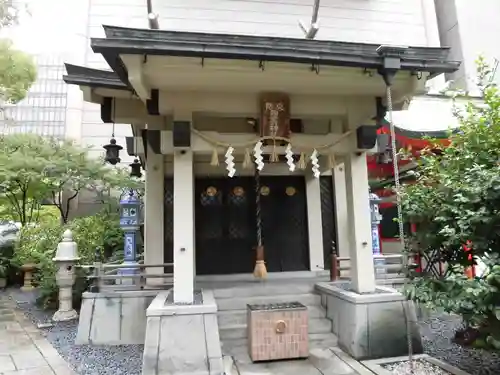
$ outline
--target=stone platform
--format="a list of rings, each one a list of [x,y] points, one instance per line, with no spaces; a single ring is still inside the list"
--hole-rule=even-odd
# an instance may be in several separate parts
[[[332,320],[333,333],[337,335],[339,347],[358,360],[402,356],[408,354],[407,333],[407,318],[410,323],[413,347],[413,352],[417,354],[423,352],[423,348],[414,305],[405,298],[402,294],[391,288],[378,286],[373,294],[358,294],[350,290],[350,283],[343,281],[337,282],[324,282],[316,284],[316,290],[322,294],[322,302],[327,310],[327,317]]]
[[[147,310],[147,322],[142,371],[142,375],[220,375],[224,372],[217,317],[217,306],[212,292],[207,290],[195,292],[195,300],[193,304],[187,305],[177,305],[173,303],[173,289],[158,294]]]
[[[144,344],[146,328],[146,311],[149,305],[158,294],[159,290],[149,290],[147,291],[124,291],[120,292],[106,291],[95,293],[87,292],[83,293],[77,336],[75,342],[76,344],[111,345]]]

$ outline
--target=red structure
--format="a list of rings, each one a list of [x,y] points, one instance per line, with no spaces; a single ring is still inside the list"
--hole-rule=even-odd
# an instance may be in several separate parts
[[[428,140],[423,138],[429,137],[437,141],[441,146],[446,147],[450,142],[448,138],[448,132],[444,131],[423,132],[411,131],[396,127],[396,144],[398,149],[405,149],[411,154],[414,159],[419,158],[422,150],[433,146]],[[388,198],[394,195],[393,189],[394,179],[393,163],[390,161],[385,163],[380,161],[378,155],[369,155],[367,159],[368,170],[369,176],[372,181],[371,186],[373,192],[382,198]],[[397,209],[394,202],[385,202],[380,204],[380,209],[383,219],[379,227],[381,250],[383,253],[385,244],[392,242],[400,242],[397,223],[393,222],[397,215]],[[413,169],[413,165],[410,158],[404,159],[400,158],[398,161],[401,182],[408,183],[412,183],[413,177],[408,175],[407,171]],[[378,131],[379,134],[390,134],[389,124],[383,124]],[[471,278],[475,276],[475,269],[472,265],[466,271],[467,276]],[[471,252],[471,243],[463,244],[464,251]],[[406,230],[413,232],[416,230],[415,225],[412,224],[407,226]],[[472,262],[472,253],[470,253],[467,258]],[[416,271],[418,272],[422,271],[420,267]],[[420,260],[416,259],[418,265]]]

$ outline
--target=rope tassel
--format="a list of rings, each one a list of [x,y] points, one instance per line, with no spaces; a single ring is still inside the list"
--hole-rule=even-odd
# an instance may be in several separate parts
[[[219,165],[218,150],[215,148],[214,147],[212,154],[210,165],[213,166],[217,166]]]
[[[276,146],[274,143],[273,148],[273,150],[270,157],[270,161],[273,162],[278,162],[279,160],[279,158],[276,150]]]
[[[256,207],[256,227],[257,231],[256,236],[257,243],[256,250],[256,258],[254,270],[254,277],[261,280],[267,278],[267,269],[265,263],[265,256],[262,235],[262,225],[260,187],[260,173],[258,168],[256,168],[254,176],[255,180]]]
[[[302,170],[305,170],[307,166],[305,154],[303,151],[300,156],[300,158],[298,164],[298,168]]]
[[[336,164],[335,156],[334,154],[330,154],[328,159],[329,167],[327,167],[331,170],[335,168]]]
[[[250,152],[251,151],[247,148],[246,147],[245,151],[243,163],[242,165],[243,169],[248,169],[251,167],[252,163]]]

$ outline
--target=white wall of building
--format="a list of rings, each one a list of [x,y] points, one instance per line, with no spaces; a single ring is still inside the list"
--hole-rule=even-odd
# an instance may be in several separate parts
[[[198,0],[153,0],[155,12],[159,14],[161,28],[173,30],[262,35],[283,37],[302,38],[303,34],[298,25],[298,19],[308,23],[311,17],[314,0],[214,0],[210,1]],[[424,46],[436,45],[436,41],[429,29],[435,28],[436,19],[427,19],[427,0],[321,0],[319,9],[320,29],[316,38],[341,41]],[[129,20],[134,23],[132,13]]]
[[[452,58],[463,61],[460,69],[456,73],[450,74],[448,78],[454,80],[456,87],[467,90],[473,93],[476,89],[476,66],[475,61],[479,55],[484,55],[487,60],[493,62],[495,58],[500,60],[500,45],[497,40],[500,33],[500,24],[497,19],[500,14],[500,1],[494,0],[483,0],[474,2],[469,0],[435,0],[439,28],[442,45],[451,47]],[[496,79],[500,80],[497,73]]]

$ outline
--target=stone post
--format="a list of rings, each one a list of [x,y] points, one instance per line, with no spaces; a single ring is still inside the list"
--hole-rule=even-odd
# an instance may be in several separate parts
[[[71,231],[69,229],[64,232],[62,240],[58,245],[56,255],[53,259],[57,266],[57,271],[56,278],[59,289],[59,309],[54,314],[52,319],[55,321],[66,321],[78,318],[78,313],[73,309],[72,302],[72,288],[75,281],[75,264],[79,259],[77,251],[77,244],[73,240]]]

